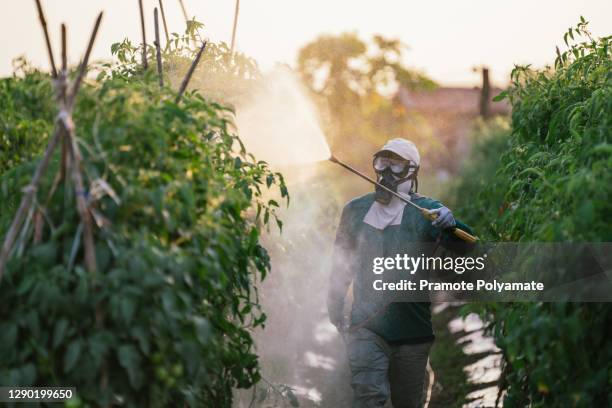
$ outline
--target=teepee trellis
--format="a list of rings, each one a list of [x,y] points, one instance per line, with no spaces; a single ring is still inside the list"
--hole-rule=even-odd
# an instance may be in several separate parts
[[[66,27],[62,23],[61,36],[61,70],[57,69],[43,9],[39,0],[35,0],[39,18],[45,39],[51,70],[51,74],[55,88],[55,98],[58,110],[52,135],[28,185],[22,189],[23,197],[0,250],[0,282],[17,239],[21,242],[21,248],[28,238],[30,225],[33,219],[33,240],[36,244],[41,241],[45,215],[45,208],[50,202],[60,183],[72,183],[77,210],[80,220],[75,241],[79,246],[82,235],[85,265],[89,272],[96,272],[96,262],[93,227],[93,221],[98,219],[92,207],[95,202],[89,201],[83,174],[83,160],[77,140],[75,125],[72,117],[72,113],[78,92],[85,76],[92,48],[103,16],[102,12],[97,16],[83,59],[80,64],[74,81],[68,81]],[[37,194],[41,181],[45,175],[53,154],[59,143],[61,146],[60,166],[43,205],[38,204]],[[176,103],[180,103],[208,42],[203,41],[182,81],[175,99]],[[163,86],[163,75],[158,21],[155,17],[157,65],[160,85]],[[143,48],[143,67],[147,68],[146,52]],[[144,23],[141,18],[141,25],[143,37],[143,47],[145,42]],[[141,1],[139,1],[140,10],[144,14]],[[70,265],[75,261],[71,258]]]
[[[45,175],[52,156],[57,146],[61,143],[62,149],[60,168],[49,194],[52,195],[58,183],[70,177],[73,186],[78,214],[82,228],[85,264],[88,271],[93,273],[96,269],[96,261],[93,234],[93,227],[89,204],[87,200],[82,169],[82,156],[77,142],[75,127],[72,116],[75,100],[87,70],[89,58],[103,14],[99,14],[95,23],[84,57],[80,64],[76,78],[70,83],[67,72],[66,28],[62,25],[62,62],[61,71],[57,72],[44,13],[39,0],[36,1],[39,18],[44,34],[51,67],[51,72],[55,87],[55,97],[58,108],[54,129],[42,158],[38,164],[30,182],[23,190],[23,197],[0,250],[0,281],[16,240],[21,233],[26,239],[28,234],[24,229],[24,220],[27,228],[34,213],[32,205],[36,202],[38,189],[41,181]],[[34,222],[35,226],[34,239],[40,241],[42,216],[38,211]]]

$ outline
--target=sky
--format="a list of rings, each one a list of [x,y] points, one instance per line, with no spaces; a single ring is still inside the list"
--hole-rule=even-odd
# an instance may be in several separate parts
[[[480,78],[472,67],[485,65],[490,68],[493,84],[502,86],[507,83],[510,71],[515,64],[542,66],[554,60],[555,46],[563,44],[562,37],[567,28],[576,24],[582,14],[590,23],[590,30],[597,36],[612,35],[612,1],[608,0],[497,0],[448,0],[428,1],[388,0],[241,0],[237,40],[237,49],[255,58],[265,71],[278,62],[294,66],[299,48],[322,34],[335,34],[343,32],[355,32],[365,38],[375,34],[398,38],[408,45],[404,63],[418,69],[444,85],[470,86],[479,84]],[[97,13],[103,9],[105,14],[92,55],[93,59],[111,59],[110,45],[127,37],[136,40],[140,39],[138,0],[41,0],[46,12],[52,41],[59,55],[59,28],[62,21],[68,25],[69,62],[76,64],[82,55]],[[12,59],[23,54],[36,65],[48,69],[48,64],[42,31],[38,21],[34,0],[0,0],[0,77],[12,74]],[[206,24],[204,35],[214,41],[230,42],[235,0],[183,0],[188,13]],[[181,32],[185,26],[178,0],[163,0],[170,31]],[[142,0],[145,8],[148,42],[153,43],[153,10],[159,0]]]

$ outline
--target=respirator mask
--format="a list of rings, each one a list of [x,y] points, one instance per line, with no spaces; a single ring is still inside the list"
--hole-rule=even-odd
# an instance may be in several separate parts
[[[377,182],[394,192],[398,192],[398,186],[406,182],[413,181],[408,192],[416,192],[418,188],[417,174],[419,167],[412,162],[401,158],[392,157],[381,155],[375,155],[373,162],[373,166],[377,176]],[[389,203],[393,197],[391,193],[377,185],[375,191],[375,200],[380,203],[385,205]]]

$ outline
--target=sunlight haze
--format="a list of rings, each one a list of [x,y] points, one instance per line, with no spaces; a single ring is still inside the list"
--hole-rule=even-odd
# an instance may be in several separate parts
[[[440,83],[451,85],[478,85],[480,77],[471,70],[473,66],[486,65],[490,67],[493,82],[498,85],[504,84],[513,65],[529,63],[539,67],[554,60],[554,45],[562,46],[562,37],[567,28],[576,24],[581,14],[590,22],[590,30],[597,36],[609,35],[612,21],[612,1],[532,1],[492,2],[483,0],[420,2],[381,0],[376,2],[359,0],[321,0],[299,1],[275,0],[241,0],[237,37],[237,49],[255,58],[265,71],[278,62],[295,65],[298,49],[321,34],[354,31],[364,37],[376,34],[399,38],[409,46],[405,56],[407,64],[424,72]],[[126,37],[140,43],[138,1],[100,0],[43,0],[53,44],[58,50],[60,22],[66,22],[68,27],[69,57],[71,63],[76,63],[82,54],[97,12],[104,9],[105,14],[93,53],[93,59],[111,59],[110,46]],[[0,17],[0,76],[11,75],[13,58],[23,54],[36,65],[48,70],[48,65],[42,32],[38,21],[34,0],[3,1]],[[204,35],[214,41],[230,42],[235,0],[184,0],[188,13],[206,24]],[[170,31],[180,32],[185,28],[178,0],[164,0]],[[143,0],[147,22],[147,42],[153,43],[153,8],[158,5],[157,0]]]

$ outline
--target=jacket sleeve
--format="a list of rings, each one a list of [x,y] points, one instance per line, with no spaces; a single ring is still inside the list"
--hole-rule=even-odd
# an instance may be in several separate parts
[[[354,248],[354,237],[352,236],[350,211],[346,206],[342,213],[340,223],[337,232],[333,250],[327,300],[328,313],[331,322],[337,326],[341,325],[344,319],[343,314],[344,301],[349,287],[353,279],[353,268],[350,267],[351,253]]]

